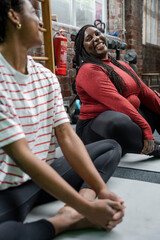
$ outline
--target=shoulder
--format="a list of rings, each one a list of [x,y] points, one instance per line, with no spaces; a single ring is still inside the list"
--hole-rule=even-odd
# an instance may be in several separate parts
[[[80,69],[84,71],[89,70],[96,70],[94,71],[98,70],[102,70],[102,67],[96,64],[90,63],[84,63],[81,67]]]
[[[27,58],[28,56],[28,68],[29,74],[34,75],[34,74],[39,76],[41,78],[46,78],[49,82],[50,80],[55,82],[58,83],[58,80],[56,75],[50,70],[40,63],[35,61],[32,56],[28,55]]]
[[[122,65],[129,69],[129,70],[133,71],[134,70],[130,67],[129,63],[125,62],[126,61],[119,60],[118,62]]]
[[[32,70],[30,69],[34,70],[35,69],[39,72],[45,71],[51,74],[54,74],[52,72],[43,65],[40,63],[35,61],[32,56],[28,55],[27,58],[29,70]]]
[[[85,63],[80,69],[77,75],[76,80],[76,87],[86,87],[88,85],[89,87],[89,85],[93,87],[93,86],[97,85],[97,86],[102,84],[106,84],[108,82],[105,80],[109,79],[106,73],[106,70],[101,66],[95,64],[89,63]]]
[[[89,77],[96,76],[94,75],[101,73],[99,72],[103,73],[103,67],[100,66],[92,63],[84,63],[80,68],[78,72],[77,77],[86,76],[91,76]]]
[[[129,64],[126,62],[122,60],[118,60],[119,63],[124,66],[128,68],[130,68]]]
[[[118,62],[129,70],[129,71],[134,73],[139,79],[140,81],[140,79],[137,73],[138,69],[137,71],[137,66],[135,64],[131,64],[131,65],[128,63],[124,61],[120,61]]]

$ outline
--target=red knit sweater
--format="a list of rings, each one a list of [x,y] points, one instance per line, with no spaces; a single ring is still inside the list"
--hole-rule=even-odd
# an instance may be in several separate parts
[[[114,69],[123,79],[126,84],[127,90],[122,95],[118,93],[117,89],[111,81],[107,76],[102,70],[103,68],[100,66],[89,63],[83,64],[78,73],[76,80],[76,86],[78,94],[82,103],[81,108],[80,114],[79,118],[83,120],[90,119],[95,117],[101,113],[107,110],[111,110],[123,113],[129,116],[143,131],[144,139],[154,139],[152,133],[150,126],[144,118],[137,111],[141,103],[146,106],[153,111],[160,114],[160,100],[152,90],[148,87],[141,80],[141,89],[137,84],[132,77],[122,70],[111,63],[109,58],[108,60],[102,60]],[[133,71],[131,67],[125,62],[120,62],[125,66],[131,71]]]

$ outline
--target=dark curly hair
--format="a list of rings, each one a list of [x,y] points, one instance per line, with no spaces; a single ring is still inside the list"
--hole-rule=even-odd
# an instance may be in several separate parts
[[[8,15],[9,9],[12,9],[17,12],[22,12],[22,6],[24,2],[24,0],[0,0],[0,43],[3,43],[6,35],[6,29],[7,31],[6,27],[7,25]]]
[[[90,63],[104,67],[103,68],[105,73],[110,79],[117,89],[120,94],[122,94],[123,91],[127,90],[127,87],[121,76],[116,72],[114,70],[111,66],[109,66],[92,55],[89,55],[85,50],[83,45],[84,37],[85,30],[89,27],[92,27],[97,28],[93,25],[91,25],[89,24],[82,27],[77,34],[75,40],[75,47],[76,59],[79,59],[79,55],[82,59],[84,64],[85,63]],[[141,84],[138,77],[135,73],[131,71],[123,65],[118,61],[113,58],[110,55],[111,61],[114,65],[118,67],[130,75],[139,86],[141,86]]]

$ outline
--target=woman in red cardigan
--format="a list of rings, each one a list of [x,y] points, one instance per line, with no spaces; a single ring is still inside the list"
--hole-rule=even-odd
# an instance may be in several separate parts
[[[140,153],[152,155],[156,157],[160,157],[160,146],[154,142],[153,132],[156,130],[160,133],[160,98],[148,87],[143,83],[137,75],[127,63],[121,61],[117,61],[108,54],[107,41],[104,35],[93,25],[86,25],[81,28],[76,37],[75,44],[75,49],[77,56],[82,56],[83,63],[79,70],[76,80],[76,88],[81,101],[81,106],[79,118],[76,129],[78,134],[86,145],[87,144],[102,139],[115,139],[121,146],[123,150],[123,154],[128,153]]]

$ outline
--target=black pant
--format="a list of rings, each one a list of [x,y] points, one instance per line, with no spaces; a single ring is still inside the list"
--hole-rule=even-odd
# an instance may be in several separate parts
[[[126,153],[140,153],[143,147],[143,136],[141,128],[136,124],[126,115],[122,113],[108,110],[100,114],[96,117],[92,119],[86,120],[78,120],[76,128],[76,132],[85,144],[87,144],[104,139],[113,139],[117,141],[120,145],[122,149],[123,155]],[[151,127],[153,133],[156,129],[160,135],[160,116],[147,108],[145,106],[141,105],[139,112],[143,117],[149,124]]]
[[[54,198],[43,190],[32,181],[31,180],[19,186],[0,191],[0,239],[3,240],[46,240],[53,239],[55,234],[54,229],[51,223],[43,219],[33,222],[24,224],[23,222],[31,209],[36,206],[42,204],[50,202],[55,200]],[[118,143],[113,140],[104,140],[102,141],[93,143],[86,146],[87,149],[95,166],[105,182],[110,178],[117,166],[120,160],[121,156],[121,148]],[[83,181],[70,166],[64,157],[61,157],[53,162],[51,166],[74,188],[79,191],[82,188],[89,188],[88,184]]]

